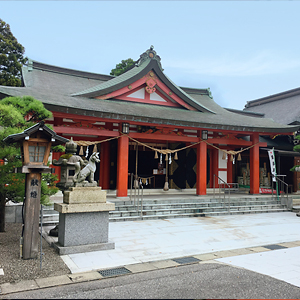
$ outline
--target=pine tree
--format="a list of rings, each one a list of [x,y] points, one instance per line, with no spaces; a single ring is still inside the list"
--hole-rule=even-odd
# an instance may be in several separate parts
[[[134,67],[135,61],[132,60],[134,59],[129,58],[125,60],[120,61],[122,62],[118,64],[117,64],[115,69],[112,69],[109,75],[118,76],[124,73],[129,70],[133,65]]]
[[[0,101],[0,232],[5,231],[5,205],[8,200],[19,201],[23,201],[25,192],[25,174],[14,173],[14,169],[22,165],[19,144],[7,144],[2,141],[9,135],[19,133],[30,127],[36,123],[52,116],[51,112],[44,108],[43,104],[39,101],[29,96],[25,96],[23,97],[9,97],[5,98]],[[47,184],[54,185],[53,178],[44,175],[41,200],[45,202],[47,200],[47,196],[57,191],[57,188],[48,189]]]
[[[17,40],[11,32],[9,24],[5,23],[1,18],[0,21],[0,85],[9,86],[22,86],[21,75],[21,71],[22,65],[24,65],[28,59],[24,55],[25,49]]]

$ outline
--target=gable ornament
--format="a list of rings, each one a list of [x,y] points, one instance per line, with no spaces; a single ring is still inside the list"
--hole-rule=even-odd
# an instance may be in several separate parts
[[[152,78],[151,78],[147,80],[146,83],[147,86],[145,88],[146,91],[150,94],[155,92],[156,91],[155,84],[156,86],[156,81]]]

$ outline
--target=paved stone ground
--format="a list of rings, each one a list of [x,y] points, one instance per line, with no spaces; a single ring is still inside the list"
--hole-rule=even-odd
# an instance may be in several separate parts
[[[43,258],[42,270],[39,269],[40,265],[39,259],[33,260],[23,260],[19,258],[19,241],[21,233],[21,224],[7,224],[7,232],[0,234],[0,265],[4,275],[0,275],[0,294],[6,295],[10,293],[89,281],[108,278],[100,271],[117,267],[125,268],[131,274],[155,271],[182,266],[186,263],[176,259],[189,256],[200,261],[194,263],[212,262],[219,262],[252,270],[250,265],[259,266],[267,260],[263,270],[253,269],[253,271],[271,276],[299,287],[300,282],[292,281],[286,277],[272,276],[276,273],[293,273],[294,278],[300,278],[294,275],[300,272],[300,265],[298,253],[300,249],[300,218],[296,217],[294,212],[219,217],[213,218],[195,218],[116,223],[110,224],[110,235],[118,247],[114,250],[86,253],[64,256],[64,261],[43,239],[43,250],[45,254]],[[284,270],[284,264],[292,269]],[[72,275],[65,263],[71,268]],[[264,272],[270,270],[273,274]],[[260,257],[265,258],[261,262]],[[286,262],[285,257],[290,259]]]

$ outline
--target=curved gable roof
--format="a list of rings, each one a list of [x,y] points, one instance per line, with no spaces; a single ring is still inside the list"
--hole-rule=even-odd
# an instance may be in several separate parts
[[[139,60],[135,66],[126,72],[117,77],[100,84],[91,88],[84,90],[81,92],[73,93],[72,96],[78,96],[89,97],[93,98],[105,95],[125,87],[140,79],[152,70],[155,72],[158,77],[168,88],[185,102],[192,107],[201,112],[215,113],[214,111],[206,107],[200,103],[195,101],[192,97],[170,80],[164,73],[160,63],[160,58],[152,48],[151,48],[142,54]]]

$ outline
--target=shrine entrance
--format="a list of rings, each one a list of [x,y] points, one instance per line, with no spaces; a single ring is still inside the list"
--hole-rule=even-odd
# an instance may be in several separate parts
[[[142,146],[137,145],[134,143],[130,143],[128,173],[133,175],[134,177],[137,173],[138,178],[139,176],[139,181],[143,184],[143,188],[148,189],[162,189],[164,185],[165,179],[166,162],[164,160],[160,164],[160,159],[156,159],[153,151],[149,149]],[[131,180],[129,177],[128,185],[130,189]]]
[[[196,188],[197,176],[196,172],[197,158],[196,148],[190,148],[178,151],[177,155],[169,156],[167,162],[164,154],[159,154],[156,156],[154,151],[146,147],[133,142],[129,143],[129,152],[128,175],[138,176],[140,181],[143,185],[143,189],[163,189],[166,181],[169,183],[169,188],[174,189],[185,189]],[[148,145],[158,148],[169,148],[173,150],[179,150],[186,147],[185,143],[159,143],[154,144],[148,143]],[[209,183],[210,173],[209,165],[208,163],[207,174],[207,184]],[[128,178],[128,188],[130,188],[131,182],[131,178]],[[207,158],[208,162],[210,158],[208,150]]]

